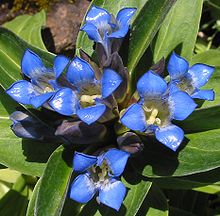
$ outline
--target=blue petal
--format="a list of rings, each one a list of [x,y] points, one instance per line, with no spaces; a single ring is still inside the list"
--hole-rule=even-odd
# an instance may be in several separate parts
[[[93,70],[91,66],[85,61],[77,57],[75,57],[73,61],[71,63],[67,71],[67,79],[75,86],[79,88],[85,84],[90,83],[94,81],[95,75]]]
[[[172,94],[170,94],[168,101],[169,103],[171,115],[172,118],[178,120],[183,120],[189,116],[195,109],[197,105],[194,101],[187,93],[180,91]]]
[[[120,120],[125,126],[133,130],[144,131],[145,131],[146,127],[146,120],[144,111],[141,105],[137,104],[132,104],[126,111],[123,115]]]
[[[101,188],[99,192],[99,196],[98,198],[100,202],[118,211],[120,208],[126,194],[126,189],[122,182],[113,179],[109,185],[106,185],[102,190]]]
[[[20,80],[11,85],[6,91],[7,94],[9,95],[16,101],[23,104],[30,104],[30,98],[36,95],[32,84],[29,82],[24,80]]]
[[[104,154],[104,158],[105,158],[113,174],[113,176],[117,177],[121,175],[122,174],[124,170],[128,159],[130,155],[129,153],[121,150],[115,149],[111,149]]]
[[[106,109],[106,106],[103,104],[97,104],[99,105],[89,106],[91,107],[82,108],[77,110],[77,115],[81,120],[89,125],[91,124],[100,118],[104,113]]]
[[[152,71],[148,71],[138,80],[137,85],[137,89],[141,97],[153,98],[162,96],[166,91],[167,87],[165,80],[158,75]]]
[[[191,96],[192,98],[196,98],[210,101],[213,101],[215,97],[215,94],[213,90],[196,90]]]
[[[77,172],[83,172],[93,165],[96,164],[97,160],[97,157],[85,154],[79,152],[75,152],[73,160],[73,170]]]
[[[87,23],[91,23],[95,25],[99,25],[103,23],[108,23],[110,21],[111,17],[111,16],[108,11],[102,8],[96,6],[92,6],[90,10],[88,12],[86,16],[86,21]]]
[[[86,32],[89,38],[90,39],[96,42],[102,43],[102,39],[99,32],[97,27],[94,25],[90,23],[86,23],[81,29],[81,30]]]
[[[64,70],[68,63],[69,63],[69,59],[62,55],[59,55],[55,57],[54,61],[54,65],[53,70],[54,68],[55,77],[58,78]]]
[[[114,38],[120,38],[125,37],[125,36],[127,33],[129,29],[129,23],[134,14],[137,9],[135,8],[124,8],[120,10],[117,15],[116,20],[118,21],[119,29],[111,34],[110,33],[109,37]]]
[[[155,131],[155,135],[158,141],[159,141],[169,148],[173,150],[175,152],[181,143],[184,137],[184,133],[183,130],[175,125],[172,125],[172,124],[166,127],[160,128],[159,128]]]
[[[58,90],[54,96],[53,96],[49,102],[50,106],[57,112],[63,115],[71,116],[72,115],[76,113],[76,108],[78,101],[78,99],[75,93],[75,92],[68,88],[64,88],[59,90]]]
[[[27,77],[32,78],[34,71],[42,71],[46,69],[40,57],[32,51],[28,49],[27,49],[24,54],[21,63],[21,69],[22,71]]]
[[[80,203],[86,203],[90,200],[91,200],[94,195],[96,191],[95,192],[95,187],[92,181],[87,174],[81,174],[75,179],[71,186],[70,193],[70,198]]]
[[[173,94],[173,93],[181,91],[175,83],[171,81],[169,84],[169,94]]]
[[[209,80],[213,73],[215,69],[216,68],[203,64],[195,64],[190,68],[188,72],[191,76],[193,83],[193,85],[195,88],[199,88],[205,85]]]
[[[114,70],[110,69],[105,69],[102,77],[102,97],[105,98],[112,94],[118,87],[121,84],[122,80],[122,79],[119,74],[117,74]]]
[[[178,80],[184,76],[188,70],[189,66],[189,63],[183,58],[178,55],[174,52],[173,52],[168,63],[168,67],[167,67],[171,80]]]
[[[30,104],[34,106],[36,108],[40,107],[41,106],[48,100],[49,100],[49,98],[55,93],[51,92],[47,92],[49,93],[46,93],[32,97],[30,100]]]

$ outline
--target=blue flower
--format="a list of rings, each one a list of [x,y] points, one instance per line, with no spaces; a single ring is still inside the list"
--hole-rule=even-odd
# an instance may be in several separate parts
[[[32,51],[27,49],[25,52],[21,62],[21,68],[23,75],[30,81],[24,80],[20,80],[12,84],[5,92],[12,97],[16,101],[23,104],[28,105],[32,105],[37,108],[43,105],[54,93],[58,89],[58,85],[56,81],[60,76],[62,72],[67,65],[69,61],[65,56],[59,56],[55,57],[53,69],[47,68],[44,65],[40,57]]]
[[[124,8],[119,11],[116,17],[116,18],[106,10],[105,9],[94,6],[89,10],[89,11],[86,16],[86,24],[80,29],[84,31],[85,31],[90,39],[98,43],[102,44],[108,57],[111,52],[111,39],[116,38],[124,38],[127,33],[129,29],[129,23],[136,10],[136,8]]]
[[[88,155],[82,153],[76,152],[75,153],[73,161],[73,167],[74,171],[78,172],[83,173],[78,176],[71,185],[70,194],[71,199],[81,203],[86,203],[92,199],[94,195],[98,192],[97,201],[106,205],[118,211],[124,199],[126,193],[126,189],[122,182],[118,178],[123,172],[130,154],[124,151],[119,150],[115,149],[111,149],[97,157]]]
[[[94,71],[90,65],[85,61],[77,57],[75,57],[69,66],[67,70],[67,77],[68,81],[72,84],[72,89],[68,88],[64,88],[59,90],[49,102],[52,108],[56,111],[64,115],[70,116],[76,114],[83,121],[89,125],[97,120],[103,115],[107,108],[105,104],[101,100],[108,97],[118,88],[122,81],[122,78],[116,72],[109,68],[106,68],[103,73],[101,80],[96,80]]]
[[[200,90],[200,87],[204,86],[209,80],[213,73],[215,69],[215,68],[201,63],[195,64],[191,67],[189,67],[189,63],[183,58],[179,56],[174,52],[173,52],[168,63],[168,70],[170,77],[171,81],[171,85],[175,85],[177,87],[181,90],[187,92],[192,98],[196,98],[206,100],[210,100],[210,101],[214,100],[214,91],[212,90]]]
[[[179,120],[183,120],[189,116],[194,110],[196,106],[194,102],[188,94],[182,91],[168,92],[168,87],[166,82],[158,75],[152,71],[148,71],[138,80],[137,85],[137,90],[141,99],[136,103],[131,105],[124,113],[121,118],[121,122],[127,127],[134,130],[145,132],[153,131],[158,141],[159,141],[171,149],[175,151],[181,143],[184,137],[184,133],[182,129],[175,125],[171,123],[171,119]]]

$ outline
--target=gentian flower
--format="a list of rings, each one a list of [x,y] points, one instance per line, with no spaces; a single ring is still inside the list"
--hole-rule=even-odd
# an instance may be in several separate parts
[[[180,91],[172,92],[168,92],[168,88],[167,84],[164,79],[152,71],[148,71],[138,80],[137,85],[137,90],[141,99],[136,103],[131,105],[124,113],[121,118],[121,122],[127,127],[131,129],[143,132],[147,132],[152,131],[155,133],[156,139],[171,149],[175,151],[178,147],[182,141],[184,137],[184,133],[182,129],[175,125],[171,123],[171,119],[179,120],[183,120],[189,116],[195,109],[196,105],[189,95],[187,93]]]
[[[215,68],[201,63],[195,64],[191,67],[189,67],[189,63],[183,58],[179,56],[174,52],[173,52],[168,63],[168,70],[170,77],[171,81],[171,85],[174,85],[181,90],[187,92],[192,98],[196,98],[200,99],[209,100],[211,101],[214,100],[214,91],[212,90],[201,90],[200,87],[204,86],[209,80],[213,73],[215,69]]]
[[[126,193],[126,189],[122,182],[118,178],[123,172],[130,154],[124,151],[119,150],[115,149],[109,149],[106,153],[102,154],[98,157],[84,154],[83,153],[75,152],[73,163],[73,167],[74,171],[82,173],[74,181],[71,186],[70,193],[70,198],[78,202],[82,203],[86,203],[91,200],[96,193],[98,193],[97,201],[106,205],[118,211],[124,199]]]
[[[103,115],[107,108],[106,104],[101,101],[110,96],[118,87],[122,83],[122,78],[116,72],[109,68],[106,68],[103,73],[101,80],[96,80],[94,71],[90,65],[85,61],[77,57],[76,56],[69,66],[67,70],[67,79],[72,85],[72,89],[68,88],[64,88],[59,90],[49,102],[52,108],[56,111],[61,114],[70,116],[76,114],[83,121],[89,125],[97,120]]]
[[[30,81],[24,80],[20,80],[12,84],[5,92],[12,97],[16,101],[22,104],[31,105],[37,108],[43,105],[54,93],[59,87],[56,81],[59,77],[69,61],[66,57],[62,56],[57,56],[54,60],[54,64],[53,68],[46,68],[43,63],[40,57],[32,51],[27,49],[25,52],[21,62],[21,68],[23,75]]]
[[[106,10],[105,9],[94,6],[89,10],[89,11],[86,16],[86,21],[85,25],[80,29],[84,31],[85,31],[90,39],[94,41],[103,45],[105,52],[108,57],[111,53],[111,39],[116,38],[124,38],[127,33],[129,29],[129,23],[136,10],[136,8],[124,8],[119,11],[116,17],[116,18]]]

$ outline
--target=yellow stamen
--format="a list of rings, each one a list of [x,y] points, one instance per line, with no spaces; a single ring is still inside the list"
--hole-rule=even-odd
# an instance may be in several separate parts
[[[158,109],[153,109],[151,114],[148,120],[147,119],[147,124],[150,124],[148,125],[153,124],[154,124],[155,121],[158,121],[158,118],[156,118],[158,114]]]

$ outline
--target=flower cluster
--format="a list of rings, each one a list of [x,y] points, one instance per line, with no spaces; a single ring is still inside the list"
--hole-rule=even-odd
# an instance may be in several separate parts
[[[58,140],[70,145],[99,143],[99,148],[91,155],[75,152],[73,159],[73,171],[81,173],[73,182],[70,189],[70,198],[81,203],[85,203],[92,199],[97,192],[97,201],[110,207],[119,210],[126,193],[126,189],[120,178],[124,170],[129,157],[141,151],[144,147],[142,136],[154,136],[158,141],[173,151],[177,150],[184,138],[184,131],[171,121],[176,120],[184,120],[194,111],[197,105],[193,99],[214,100],[214,91],[199,89],[206,84],[214,71],[214,68],[204,64],[196,64],[190,67],[187,61],[173,52],[168,63],[167,69],[170,78],[169,82],[159,75],[156,70],[152,69],[143,74],[137,82],[137,89],[138,97],[132,96],[128,98],[128,85],[129,75],[118,52],[122,41],[129,30],[130,21],[135,13],[136,8],[125,8],[119,11],[116,17],[104,9],[93,6],[86,15],[86,21],[81,30],[86,32],[89,38],[95,42],[96,52],[96,61],[81,50],[80,55],[71,60],[61,55],[55,57],[53,67],[47,68],[37,54],[30,50],[26,50],[21,62],[22,75],[24,79],[16,82],[7,89],[6,93],[19,103],[26,105],[31,105],[36,108],[43,107],[37,112],[56,113],[55,117],[48,120],[49,124],[23,111],[17,111],[10,116],[13,122],[12,129],[16,135],[23,138],[43,140],[47,139]],[[114,130],[117,124],[127,129],[120,132]],[[113,139],[117,136],[117,140]]]

